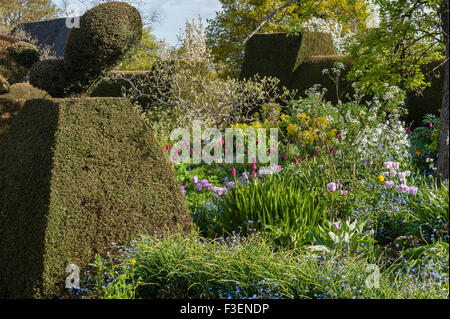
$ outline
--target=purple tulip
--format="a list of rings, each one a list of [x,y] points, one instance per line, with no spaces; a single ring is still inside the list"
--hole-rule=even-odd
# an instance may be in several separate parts
[[[416,195],[418,191],[418,188],[414,186],[412,186],[411,188],[410,186],[409,193],[412,195]]]
[[[336,191],[337,187],[336,183],[332,182],[327,185],[327,186],[329,190],[333,192]]]
[[[393,181],[389,180],[387,181],[385,181],[385,186],[390,189],[394,186],[395,183]]]

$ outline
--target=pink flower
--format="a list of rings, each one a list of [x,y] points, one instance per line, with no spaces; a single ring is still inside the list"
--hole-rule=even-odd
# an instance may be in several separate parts
[[[418,191],[418,188],[414,186],[412,186],[411,188],[410,186],[409,193],[412,195],[416,195]]]
[[[311,159],[309,156],[308,161],[312,161],[312,157]]]
[[[225,166],[224,162],[223,164],[222,162],[221,167],[224,168]]]
[[[428,125],[431,129],[433,127],[433,123],[429,123]]]
[[[233,167],[231,170],[231,173],[234,177],[236,175],[236,171]]]
[[[385,186],[390,189],[394,186],[394,182],[390,180],[386,181],[385,182]]]
[[[336,183],[332,182],[328,183],[330,184],[327,184],[328,189],[333,192],[336,191],[337,187]]]
[[[337,151],[333,148],[331,148],[330,151],[331,152],[335,155],[336,155]]]
[[[253,169],[251,170],[256,170],[257,168],[257,166],[254,162],[251,167]]]
[[[166,145],[166,148],[169,152],[172,148],[172,146],[170,145]]]
[[[283,162],[284,161],[286,160],[286,156],[284,154],[282,157]]]
[[[317,151],[314,151],[314,155],[316,158],[319,154]]]
[[[173,164],[175,163],[171,162],[168,164],[173,167],[175,165]]]
[[[252,177],[255,178],[257,177],[257,175],[255,171],[252,172]]]

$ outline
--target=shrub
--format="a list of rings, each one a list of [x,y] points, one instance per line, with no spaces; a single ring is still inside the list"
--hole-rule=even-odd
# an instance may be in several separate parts
[[[31,68],[33,64],[39,61],[39,54],[35,46],[31,44],[24,42],[17,42],[7,48],[7,50],[11,58],[17,62],[20,65],[26,68]]]
[[[3,94],[9,92],[10,88],[10,86],[7,80],[0,74],[0,94]]]
[[[109,2],[97,6],[85,13],[80,20],[80,28],[73,28],[68,37],[64,51],[64,63],[66,72],[73,77],[73,90],[79,92],[87,87],[105,71],[113,67],[140,43],[142,35],[142,23],[140,15],[137,9],[125,3],[117,2]]]
[[[28,73],[29,69],[33,63],[37,61],[39,56],[36,48],[32,45],[24,42],[20,42],[11,37],[5,36],[0,36],[0,74],[12,84],[22,81]]]
[[[41,90],[34,87],[28,83],[16,83],[12,85],[11,84],[10,90],[8,93],[1,96],[2,98],[21,99],[38,99],[43,98],[50,97],[46,91]]]
[[[53,97],[64,97],[66,88],[68,84],[68,81],[65,69],[64,68],[64,61],[61,59],[49,59],[38,62],[34,65],[30,71],[30,83],[34,86],[47,92]]]
[[[280,80],[282,85],[286,85],[291,78],[293,73],[297,67],[310,57],[316,55],[329,55],[334,54],[333,41],[329,34],[321,33],[305,32],[298,35],[290,35],[286,33],[260,34],[256,34],[246,43],[245,55],[241,73],[241,78],[251,79],[254,75],[276,77]]]
[[[15,99],[11,98],[6,98],[0,95],[0,139],[7,130],[11,124],[13,120],[25,102],[24,100]]]
[[[27,297],[52,297],[60,295],[65,282],[65,269],[68,264],[75,264],[81,267],[93,261],[95,253],[104,253],[112,242],[126,242],[156,230],[180,228],[185,231],[189,230],[190,221],[184,197],[175,176],[147,124],[127,99],[80,99],[28,100],[0,142],[0,289],[3,296],[16,298]]]

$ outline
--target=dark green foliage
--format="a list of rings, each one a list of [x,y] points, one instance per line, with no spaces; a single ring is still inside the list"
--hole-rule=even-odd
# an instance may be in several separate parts
[[[97,82],[90,92],[89,91],[89,96],[94,97],[122,97],[122,89],[127,90],[131,88],[131,87],[127,79],[134,80],[140,79],[144,79],[148,71],[122,71],[120,72],[112,72],[109,76],[104,78]],[[126,79],[122,79],[122,77]]]
[[[66,88],[69,80],[67,78],[66,72],[64,68],[64,61],[61,59],[50,59],[41,61],[35,64],[30,71],[30,82],[33,86],[44,90],[54,97],[64,97]]]
[[[256,34],[247,43],[241,77],[250,78],[257,74],[276,77],[281,80],[280,85],[284,86],[291,90],[297,90],[300,96],[305,96],[305,91],[317,84],[326,89],[325,99],[333,103],[337,103],[338,97],[344,102],[355,93],[350,82],[346,78],[351,66],[351,60],[343,56],[331,55],[329,46],[332,41],[315,33],[309,33],[297,36],[287,36],[284,32],[275,34]],[[412,123],[413,127],[420,125],[422,118],[427,114],[433,114],[438,116],[442,101],[442,95],[444,68],[443,59],[423,65],[423,71],[426,81],[432,84],[420,94],[408,91],[406,105],[408,112],[404,119],[408,124]],[[335,82],[329,77],[335,78],[331,70],[340,61],[346,66],[341,72],[337,93]],[[328,69],[330,74],[323,74],[322,69]]]
[[[22,107],[25,101],[19,99],[5,98],[4,96],[0,96],[0,139],[7,130],[11,124],[13,120],[19,111]]]
[[[64,52],[64,63],[66,71],[73,77],[73,81],[71,90],[78,93],[87,88],[90,84],[101,76],[103,72],[108,70],[114,66],[139,44],[142,36],[142,23],[140,15],[137,9],[125,3],[117,2],[109,2],[97,6],[90,10],[81,17],[80,22],[80,28],[75,28],[71,31],[67,40]]]
[[[298,92],[301,96],[305,96],[305,90],[308,90],[316,84],[320,84],[322,88],[326,88],[325,100],[336,104],[338,100],[335,82],[331,79],[334,78],[330,68],[334,68],[337,62],[345,63],[343,60],[344,56],[336,55],[327,55],[325,56],[315,56],[311,57],[298,66],[289,82],[285,85],[290,89],[298,90]],[[354,91],[351,86],[351,83],[345,80],[346,75],[349,69],[348,66],[342,71],[339,82],[339,94],[341,101],[348,94],[353,95]],[[322,74],[322,70],[327,69],[330,71],[330,76],[326,74]]]
[[[244,61],[242,66],[241,77],[248,79],[257,74],[261,76],[270,76],[279,78],[282,84],[288,83],[297,67],[307,59],[312,56],[317,55],[329,55],[334,54],[333,42],[330,34],[318,33],[305,33],[297,35],[289,35],[286,33],[275,33],[271,34],[256,34],[247,42]]]
[[[189,231],[190,221],[184,197],[175,176],[148,126],[128,100],[117,98],[28,100],[6,133],[0,140],[0,294],[7,297],[47,297],[60,296],[65,283],[65,267],[72,262],[81,267],[93,261],[95,253],[103,254],[109,249],[112,242],[125,243],[142,235],[169,228]]]
[[[41,90],[34,87],[28,83],[16,83],[12,85],[11,84],[10,91],[6,94],[4,94],[0,96],[0,98],[24,99],[33,99],[50,97],[46,91]]]
[[[11,84],[17,83],[22,81],[28,73],[30,67],[40,58],[36,48],[32,45],[27,43],[18,41],[12,37],[0,36],[0,74]]]
[[[426,81],[431,83],[431,85],[423,90],[422,94],[416,94],[413,92],[407,92],[407,99],[408,113],[405,120],[408,124],[412,123],[413,128],[422,125],[422,120],[426,114],[432,114],[440,117],[440,110],[442,106],[442,95],[444,83],[444,79],[445,67],[442,63],[444,59],[442,59],[423,65],[423,71]]]
[[[17,42],[7,48],[7,50],[12,59],[13,59],[20,65],[26,68],[31,68],[33,64],[39,61],[39,54],[35,46],[29,43],[21,42]]]
[[[10,91],[10,86],[7,80],[0,74],[0,94],[4,94]]]

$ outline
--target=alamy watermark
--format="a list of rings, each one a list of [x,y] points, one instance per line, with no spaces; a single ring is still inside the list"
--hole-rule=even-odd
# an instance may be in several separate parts
[[[80,7],[74,4],[68,4],[65,10],[66,15],[67,13],[66,23],[66,27],[70,29],[75,28],[80,28],[80,18],[81,12]]]
[[[192,129],[182,128],[178,128],[172,131],[170,138],[171,142],[174,142],[170,150],[170,159],[174,164],[185,163],[204,163],[208,164],[213,163],[244,163],[247,156],[247,163],[253,163],[266,164],[270,167],[278,166],[278,128],[254,128],[250,127],[245,129],[239,128],[226,128],[223,132],[216,128],[208,128],[202,129],[199,121],[194,121]]]

